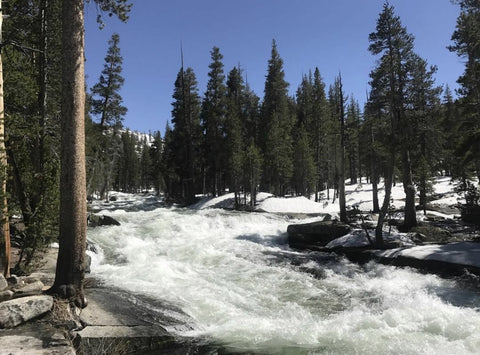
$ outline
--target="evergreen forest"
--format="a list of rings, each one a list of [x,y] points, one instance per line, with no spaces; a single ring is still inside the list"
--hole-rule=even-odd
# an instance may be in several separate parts
[[[450,175],[457,181],[459,190],[468,192],[473,204],[478,204],[478,189],[473,181],[480,181],[480,10],[480,0],[457,0],[461,12],[452,31],[451,44],[445,51],[455,52],[465,64],[464,73],[458,78],[459,88],[455,94],[448,86],[439,86],[435,81],[436,66],[415,53],[415,35],[410,33],[389,3],[385,4],[370,35],[368,51],[377,62],[370,74],[367,103],[361,106],[343,85],[341,72],[332,83],[325,83],[320,64],[298,79],[295,96],[288,93],[292,83],[286,82],[280,45],[272,40],[270,57],[266,66],[264,93],[260,96],[250,88],[241,67],[225,68],[220,47],[211,48],[207,88],[199,88],[194,69],[181,65],[172,88],[171,120],[164,129],[141,134],[124,127],[123,121],[128,108],[124,106],[120,91],[126,79],[122,74],[121,37],[114,33],[109,41],[103,68],[94,87],[88,87],[85,113],[87,188],[88,197],[108,200],[110,190],[136,193],[151,190],[164,195],[165,201],[187,205],[193,203],[199,195],[217,196],[234,192],[236,209],[253,210],[256,194],[261,191],[280,196],[303,196],[318,201],[339,198],[341,210],[340,218],[346,220],[345,184],[371,183],[375,211],[380,215],[376,241],[381,244],[381,225],[389,209],[391,186],[402,183],[405,193],[405,230],[416,225],[416,209],[426,209],[432,189],[430,179],[437,175]],[[10,16],[4,21],[2,47],[5,112],[6,194],[14,244],[22,250],[17,270],[27,270],[37,252],[58,238],[59,212],[61,108],[61,0],[11,0],[5,3],[4,10]],[[379,201],[378,186],[383,181],[386,195]]]

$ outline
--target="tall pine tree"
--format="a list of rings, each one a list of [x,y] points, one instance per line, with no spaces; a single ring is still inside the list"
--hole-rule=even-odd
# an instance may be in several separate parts
[[[292,112],[289,107],[289,101],[287,89],[288,85],[284,78],[283,61],[278,52],[275,40],[273,40],[271,53],[271,57],[268,63],[268,70],[265,84],[264,95],[264,99],[261,112],[261,119],[259,127],[260,139],[261,146],[264,158],[264,166],[263,181],[264,189],[282,197],[286,192],[288,185],[293,174],[293,163],[292,159],[293,147],[291,135],[294,121]]]
[[[225,129],[226,99],[225,75],[224,74],[222,61],[223,57],[220,52],[219,48],[214,47],[211,52],[212,63],[209,65],[210,71],[208,74],[209,78],[206,91],[202,103],[201,117],[202,127],[205,135],[204,154],[206,171],[207,185],[213,196],[218,196],[223,189],[223,178],[225,171],[224,165],[225,159],[225,141],[224,137]]]
[[[169,196],[187,203],[193,202],[195,198],[195,194],[199,190],[202,163],[201,158],[202,136],[202,131],[200,121],[200,98],[198,93],[197,82],[193,69],[189,68],[184,70],[183,65],[177,76],[173,95],[172,112],[172,119],[173,127],[170,151],[174,159],[171,162],[174,166],[175,173],[178,178],[178,183],[172,184]]]

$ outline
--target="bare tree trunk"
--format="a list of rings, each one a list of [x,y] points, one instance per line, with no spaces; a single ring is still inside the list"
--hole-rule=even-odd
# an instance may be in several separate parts
[[[391,193],[394,175],[395,157],[394,148],[392,148],[390,164],[387,173],[385,177],[385,184],[384,188],[385,192],[384,200],[380,211],[376,228],[375,233],[375,240],[377,248],[383,248],[384,244],[383,237],[383,223],[384,225],[386,215],[387,215],[390,203]]]
[[[410,153],[408,148],[404,146],[403,151],[403,183],[404,191],[406,195],[405,206],[405,214],[404,223],[403,227],[407,230],[409,230],[417,224],[416,218],[415,199],[415,187],[413,182],[413,178],[411,166]]]
[[[61,134],[61,166],[60,189],[60,226],[59,249],[56,271],[55,282],[50,291],[74,302],[79,307],[86,307],[86,300],[84,296],[83,283],[85,272],[86,220],[85,136],[84,118],[85,108],[84,63],[84,0],[62,0],[62,46],[63,51],[62,64],[62,111]]]
[[[371,131],[371,177],[372,189],[373,211],[375,213],[379,213],[380,211],[378,196],[378,179],[376,171],[376,167],[375,163],[376,157],[374,146],[375,139],[374,135],[373,126],[372,124]]]
[[[2,216],[1,220],[2,226],[2,238],[4,242],[4,258],[3,273],[5,277],[9,277],[10,275],[11,248],[9,223],[7,197],[6,193],[7,171],[7,159],[5,143],[5,124],[4,105],[3,82],[3,66],[2,62],[1,49],[0,50],[0,167],[1,171],[0,171],[2,198]],[[3,12],[0,5],[0,44],[2,39]]]

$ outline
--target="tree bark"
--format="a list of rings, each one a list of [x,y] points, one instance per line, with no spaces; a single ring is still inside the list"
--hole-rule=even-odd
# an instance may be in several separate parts
[[[339,207],[340,205],[340,221],[346,223],[347,221],[346,207],[345,186],[345,129],[344,106],[344,101],[341,80],[340,83],[339,91],[340,99],[340,105],[339,109],[340,117],[340,144],[339,165],[340,165],[338,177]]]
[[[404,191],[406,195],[405,204],[405,215],[403,228],[405,228],[405,230],[409,230],[417,224],[416,218],[415,199],[415,185],[414,187],[411,165],[410,153],[408,148],[404,146],[403,151],[403,183]]]
[[[10,234],[8,212],[8,208],[6,191],[7,171],[7,159],[5,143],[5,124],[4,105],[3,82],[3,68],[1,52],[1,46],[0,48],[0,169],[1,169],[0,173],[2,197],[2,216],[1,220],[2,226],[1,230],[2,232],[2,238],[4,242],[4,258],[3,273],[6,278],[10,276],[11,245],[10,242]],[[0,45],[2,41],[3,10],[0,7]]]
[[[62,64],[62,106],[61,137],[61,165],[60,188],[60,224],[59,251],[57,263],[55,281],[51,291],[63,297],[74,301],[75,305],[82,308],[86,306],[86,300],[84,296],[83,283],[85,272],[86,224],[86,184],[85,161],[85,129],[84,124],[85,102],[84,69],[84,0],[62,0],[62,47],[63,51]]]
[[[377,170],[375,162],[376,160],[376,155],[374,146],[375,140],[374,132],[373,128],[373,124],[372,123],[371,130],[371,141],[370,139],[371,146],[371,175],[372,191],[373,209],[373,213],[379,213],[380,211],[378,196],[378,179],[376,170]]]

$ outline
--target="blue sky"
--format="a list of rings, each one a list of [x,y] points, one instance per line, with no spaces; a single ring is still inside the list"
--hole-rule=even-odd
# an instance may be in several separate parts
[[[377,60],[368,51],[368,35],[375,30],[376,20],[383,7],[384,0],[244,0],[240,1],[222,0],[135,0],[129,22],[124,24],[113,18],[106,17],[106,27],[102,30],[97,29],[95,5],[86,5],[86,71],[88,89],[94,85],[102,70],[109,39],[114,32],[119,32],[125,82],[121,94],[129,111],[124,122],[125,127],[145,132],[157,130],[163,132],[167,121],[171,116],[171,105],[174,82],[180,67],[180,45],[182,41],[185,66],[193,68],[197,76],[199,92],[203,96],[208,78],[210,52],[213,46],[218,46],[224,57],[225,73],[240,63],[252,89],[262,98],[272,39],[276,39],[279,52],[284,61],[284,70],[291,94],[295,93],[303,74],[318,66],[328,88],[340,71],[345,91],[363,103],[368,87],[369,73]],[[447,84],[453,89],[457,88],[456,80],[463,71],[463,64],[460,58],[447,50],[460,9],[449,0],[390,0],[408,31],[415,36],[415,51],[430,63],[438,66],[437,85]]]

